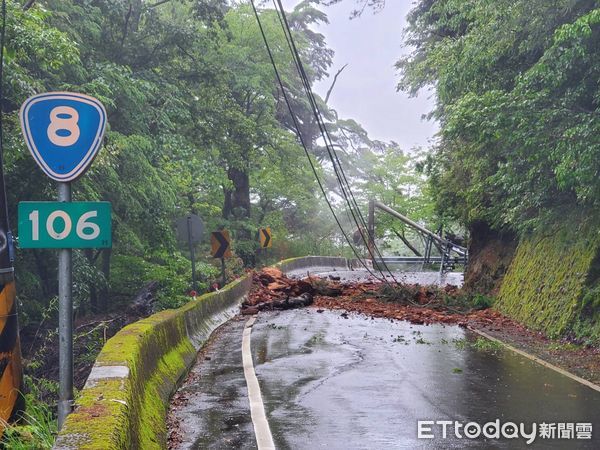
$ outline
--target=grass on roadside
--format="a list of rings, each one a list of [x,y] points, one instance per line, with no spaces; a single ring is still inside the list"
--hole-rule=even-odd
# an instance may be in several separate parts
[[[25,376],[25,385],[27,392],[24,396],[25,411],[21,413],[18,422],[11,424],[5,424],[5,430],[0,443],[0,448],[15,450],[40,450],[51,449],[57,433],[57,422],[54,413],[54,409],[51,405],[39,400],[38,383],[31,377]]]
[[[460,350],[464,350],[468,348],[481,351],[486,351],[493,352],[498,351],[502,349],[502,344],[482,337],[478,337],[477,339],[473,341],[465,338],[459,339],[455,339],[452,341],[456,348]]]
[[[434,286],[427,286],[415,284],[402,284],[392,285],[385,284],[374,290],[365,292],[364,296],[374,297],[386,302],[396,303],[419,306],[426,306],[432,308],[447,308],[454,312],[466,313],[472,310],[478,310],[490,308],[494,302],[494,298],[479,294],[473,294],[467,293],[457,288],[450,287],[442,288]]]

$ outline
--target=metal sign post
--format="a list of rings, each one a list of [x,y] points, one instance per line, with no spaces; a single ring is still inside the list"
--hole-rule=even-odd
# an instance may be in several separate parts
[[[225,259],[223,256],[221,259],[221,263],[222,281],[222,289],[226,284],[226,272]]]
[[[188,242],[189,246],[190,256],[192,268],[192,282],[193,290],[197,292],[196,270],[195,259],[195,252],[194,245],[192,239],[192,221],[190,216],[188,216],[186,221],[187,227]]]
[[[266,227],[262,228],[258,228],[258,232],[259,247],[257,250],[257,254],[259,258],[263,255],[265,255],[265,263],[266,261],[266,257],[267,249],[272,247],[272,236],[270,227]]]
[[[226,230],[219,230],[221,231],[211,232],[211,255],[215,258],[221,258],[222,283],[222,287],[224,287],[226,283],[225,262],[225,258],[232,256],[231,247],[231,242],[229,232]]]
[[[270,227],[266,227],[264,228],[259,228],[259,238],[260,248],[271,248],[272,246],[272,236],[271,229]]]
[[[59,249],[58,261],[59,303],[59,391],[58,414],[58,426],[60,430],[67,416],[72,411],[73,393],[73,313],[72,290],[72,249],[68,248]],[[67,183],[58,183],[58,202],[71,202],[72,196],[71,185],[68,181]]]
[[[59,314],[59,423],[61,427],[66,417],[71,410],[73,397],[73,362],[72,321],[73,313],[72,290],[72,248],[110,248],[112,244],[111,227],[111,205],[107,202],[72,202],[71,183],[62,183],[58,184],[58,202],[20,202],[18,206],[19,219],[18,228],[21,248],[58,248]]]
[[[61,429],[67,416],[72,411],[73,393],[73,313],[72,290],[72,248],[103,248],[111,245],[110,232],[110,211],[108,215],[108,222],[97,223],[93,221],[105,208],[92,209],[79,214],[74,225],[72,213],[77,213],[71,209],[71,182],[83,175],[99,151],[106,127],[107,115],[104,106],[95,98],[82,94],[66,92],[50,92],[32,96],[24,102],[20,110],[20,123],[26,143],[34,159],[47,176],[58,182],[58,201],[63,204],[63,208],[51,210],[45,221],[39,219],[55,205],[40,205],[38,209],[31,209],[31,204],[19,204],[19,211],[30,211],[26,217],[19,217],[19,233],[24,235],[23,248],[59,248],[58,261],[59,303],[59,386],[58,425]]]
[[[179,218],[176,222],[176,227],[178,240],[182,243],[187,243],[190,254],[190,258],[192,267],[192,280],[193,290],[197,292],[197,286],[195,254],[195,244],[201,242],[204,230],[204,224],[199,216],[195,214],[187,214],[189,215]]]

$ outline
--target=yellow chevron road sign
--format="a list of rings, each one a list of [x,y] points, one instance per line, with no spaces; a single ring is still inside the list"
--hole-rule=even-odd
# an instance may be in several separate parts
[[[219,230],[221,231],[211,232],[211,255],[215,258],[227,258],[232,255],[230,242],[230,238],[229,231],[225,230]]]
[[[272,236],[270,227],[266,227],[264,228],[260,228],[259,231],[259,235],[260,247],[263,248],[268,248],[272,247]]]

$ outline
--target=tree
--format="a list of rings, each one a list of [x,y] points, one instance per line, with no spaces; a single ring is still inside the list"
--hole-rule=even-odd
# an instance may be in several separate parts
[[[597,117],[599,14],[594,1],[537,1],[503,0],[492,4],[484,1],[422,0],[410,13],[407,43],[415,50],[397,64],[402,76],[399,88],[414,93],[428,86],[435,86],[437,104],[433,115],[442,125],[441,138],[428,165],[438,209],[468,224],[481,220],[496,227],[523,231],[536,227],[565,206],[577,203],[585,208],[595,208],[598,190],[597,172],[599,149],[596,137],[599,123]]]
[[[351,18],[355,18],[359,17],[368,9],[378,12],[384,9],[386,4],[386,0],[354,0],[357,8],[353,10],[351,14]],[[329,6],[335,4],[339,3],[344,0],[324,0],[324,4]]]

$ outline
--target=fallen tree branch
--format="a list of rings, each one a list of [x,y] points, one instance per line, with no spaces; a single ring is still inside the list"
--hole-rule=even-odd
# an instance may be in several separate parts
[[[404,244],[418,257],[422,257],[422,255],[403,235],[393,228],[392,230],[397,237],[401,239]]]
[[[349,65],[345,64],[341,69],[339,69],[335,75],[332,83],[326,94],[326,96],[324,100],[325,103],[327,103],[339,76],[344,69]]]

